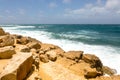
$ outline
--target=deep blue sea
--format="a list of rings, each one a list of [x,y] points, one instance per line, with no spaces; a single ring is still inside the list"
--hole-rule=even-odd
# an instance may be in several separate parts
[[[104,65],[110,66],[112,68],[117,69],[118,73],[120,73],[120,61],[119,63],[120,55],[120,25],[110,24],[18,24],[14,25],[0,25],[1,26],[5,29],[5,31],[9,32],[12,34],[18,34],[26,36],[29,36],[37,39],[45,43],[49,43],[57,45],[64,49],[65,51],[74,50],[81,50],[85,52],[85,53],[89,53],[97,55],[102,61]]]

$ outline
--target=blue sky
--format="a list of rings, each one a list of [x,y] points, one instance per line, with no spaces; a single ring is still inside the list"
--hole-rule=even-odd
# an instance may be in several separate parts
[[[0,0],[0,24],[8,23],[15,24],[20,24],[24,23],[27,24],[31,24],[35,23],[38,24],[120,24],[120,0]]]

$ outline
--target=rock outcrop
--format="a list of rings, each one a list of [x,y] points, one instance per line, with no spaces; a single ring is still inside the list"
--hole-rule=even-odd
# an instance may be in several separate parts
[[[0,27],[0,36],[2,36],[6,34],[4,30]]]
[[[49,60],[54,61],[57,59],[57,55],[55,51],[53,50],[46,52],[47,55]]]
[[[37,42],[31,42],[26,45],[31,49],[33,48],[36,49],[40,49],[41,47],[41,45]]]
[[[0,80],[89,80],[119,80],[120,78],[120,76],[118,75],[114,75],[116,72],[116,70],[103,65],[100,59],[96,56],[92,54],[86,54],[82,51],[70,51],[66,52],[61,48],[58,46],[51,44],[43,43],[35,39],[29,37],[25,37],[20,35],[15,35],[7,34],[1,27],[0,29],[0,72]],[[108,76],[104,76],[104,74],[110,75]]]
[[[103,69],[103,73],[111,76],[117,73],[118,72],[114,69],[111,69],[111,68],[107,66],[103,66],[102,69]]]
[[[0,73],[0,80],[22,80],[26,77],[30,70],[32,66],[33,61],[32,54],[30,53],[17,53],[8,64],[3,71],[3,72]]]
[[[0,48],[0,59],[8,59],[12,57],[14,53],[15,54],[16,53],[13,47],[11,46],[8,46]]]
[[[9,46],[13,46],[14,44],[14,37],[10,35],[3,35],[5,36],[0,36],[0,47]]]
[[[90,54],[84,54],[82,58],[82,60],[86,61],[85,62],[90,64],[92,68],[96,68],[98,71],[102,71],[102,67],[103,65],[101,61],[97,56]]]
[[[64,56],[68,59],[74,60],[78,62],[82,57],[83,53],[83,51],[69,51],[65,53]]]

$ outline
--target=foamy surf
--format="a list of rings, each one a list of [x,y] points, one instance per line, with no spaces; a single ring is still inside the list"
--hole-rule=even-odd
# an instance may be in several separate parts
[[[102,61],[105,66],[108,66],[112,68],[117,70],[117,74],[120,74],[120,65],[119,61],[120,57],[120,49],[119,47],[115,47],[106,45],[92,45],[84,43],[79,41],[80,42],[70,40],[68,39],[58,39],[52,38],[52,35],[53,33],[45,31],[39,30],[35,31],[37,30],[31,30],[33,31],[27,30],[22,30],[18,29],[21,27],[19,26],[17,27],[4,27],[2,28],[6,30],[4,31],[10,32],[12,34],[18,34],[26,36],[29,36],[37,39],[43,42],[44,43],[49,43],[57,45],[64,49],[65,51],[74,50],[81,50],[85,52],[83,53],[89,53],[97,55]],[[66,37],[71,37],[71,35],[67,35],[61,34],[62,37],[64,35]],[[32,27],[30,28],[36,28],[34,27],[36,26]],[[89,32],[85,32],[86,34]],[[72,35],[73,37],[76,35]]]

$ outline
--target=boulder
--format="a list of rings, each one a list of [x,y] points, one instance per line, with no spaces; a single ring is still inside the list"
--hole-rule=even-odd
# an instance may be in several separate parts
[[[92,68],[96,68],[98,71],[102,71],[102,67],[103,65],[101,61],[97,56],[90,54],[84,54],[82,58],[82,60],[86,61],[85,62],[90,64]]]
[[[84,51],[69,51],[65,53],[64,56],[69,59],[77,61],[82,58],[83,52]]]
[[[23,52],[30,52],[30,50],[27,46],[23,46],[20,51]]]
[[[97,69],[90,69],[88,70],[83,70],[86,72],[84,74],[85,78],[88,78],[86,79],[91,78],[97,78],[95,77],[103,75],[99,72],[95,70]]]
[[[49,50],[51,51],[46,52],[47,56],[48,56],[49,60],[54,61],[56,61],[57,57],[57,55],[55,51],[53,50]]]
[[[47,56],[48,55],[41,54],[40,56],[40,60],[45,63],[49,62],[49,60]]]
[[[14,37],[10,35],[6,35],[4,36],[0,36],[0,47],[9,46],[13,46],[14,44]]]
[[[21,45],[17,44],[15,46],[15,50],[18,52],[30,52],[30,48],[25,45]]]
[[[77,64],[76,63],[74,60],[68,59],[65,57],[57,57],[56,63],[58,63],[62,65],[67,68],[71,68],[69,67],[73,65],[73,64]]]
[[[4,30],[0,27],[0,36],[2,36],[6,34]]]
[[[10,62],[9,62],[5,68],[0,74],[0,80],[23,80],[29,72],[32,66],[33,61],[32,54],[30,53],[19,53],[15,55],[14,56]]]
[[[103,73],[106,74],[110,75],[111,76],[117,73],[118,72],[114,69],[111,69],[111,68],[107,66],[103,66],[102,69],[103,69]]]
[[[65,52],[64,50],[59,47],[55,47],[57,48],[52,50],[58,55],[56,56],[59,56],[63,57]]]
[[[31,49],[33,48],[36,49],[40,49],[41,47],[41,45],[37,42],[31,42],[26,45]]]
[[[8,46],[0,48],[0,59],[8,59],[12,57],[12,55],[16,53],[13,47],[11,46]]]
[[[56,46],[52,44],[48,44],[44,43],[42,44],[41,45],[41,51],[47,52],[48,51],[56,48]]]
[[[18,36],[18,39],[16,39],[16,43],[19,44],[25,45],[30,42],[29,41],[28,37],[26,37]]]

